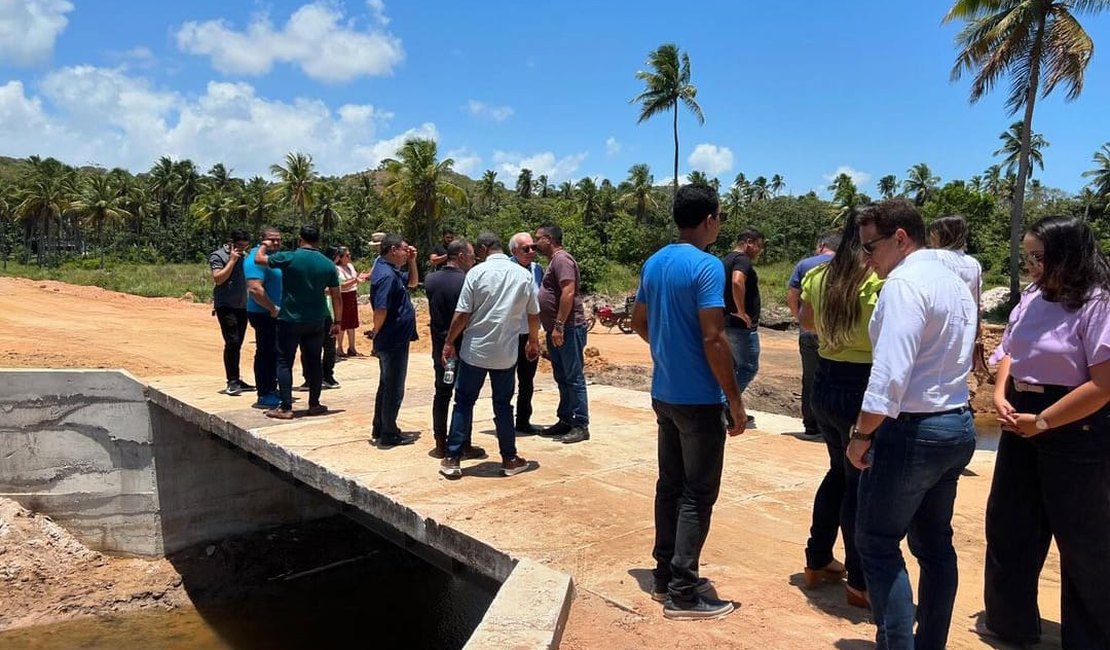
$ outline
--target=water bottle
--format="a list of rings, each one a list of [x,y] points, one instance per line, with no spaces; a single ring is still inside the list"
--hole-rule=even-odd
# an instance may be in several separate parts
[[[447,361],[443,376],[443,383],[448,385],[453,384],[455,377],[455,371],[457,364],[457,358],[452,358]]]

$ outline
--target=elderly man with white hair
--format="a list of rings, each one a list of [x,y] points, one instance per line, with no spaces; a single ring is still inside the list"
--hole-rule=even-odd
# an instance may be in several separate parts
[[[522,320],[518,344],[518,356],[516,371],[518,386],[515,423],[514,429],[518,435],[535,435],[542,429],[530,423],[533,411],[531,402],[534,392],[534,379],[538,366],[538,357],[529,360],[526,350],[529,333],[529,325],[527,316]],[[513,235],[508,242],[512,260],[531,272],[538,290],[543,278],[544,268],[535,261],[538,252],[530,233],[522,232]]]

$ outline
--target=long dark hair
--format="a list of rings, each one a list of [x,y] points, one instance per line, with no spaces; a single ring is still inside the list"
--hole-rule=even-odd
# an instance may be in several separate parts
[[[860,255],[861,245],[856,215],[852,214],[847,220],[835,256],[827,264],[823,298],[818,316],[825,345],[834,350],[841,350],[850,343],[854,331],[862,315],[859,293],[862,285],[872,271],[863,262]]]
[[[1044,244],[1043,272],[1036,284],[1047,301],[1060,303],[1071,312],[1079,309],[1100,290],[1110,297],[1110,268],[1091,229],[1084,220],[1069,216],[1049,216],[1037,221],[1027,232]]]

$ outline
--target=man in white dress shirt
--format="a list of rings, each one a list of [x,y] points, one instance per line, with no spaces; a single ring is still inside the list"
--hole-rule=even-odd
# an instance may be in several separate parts
[[[896,198],[866,209],[858,219],[863,250],[885,283],[868,329],[873,345],[873,364],[869,383],[847,453],[852,463],[864,471],[860,480],[856,540],[860,552],[877,630],[877,649],[939,650],[945,647],[958,583],[956,554],[952,544],[951,520],[959,475],[970,460],[975,447],[967,377],[971,369],[977,317],[975,302],[966,284],[924,247],[926,234],[923,220],[912,203]],[[900,543],[908,534],[909,548],[920,564],[919,604],[916,610]]]

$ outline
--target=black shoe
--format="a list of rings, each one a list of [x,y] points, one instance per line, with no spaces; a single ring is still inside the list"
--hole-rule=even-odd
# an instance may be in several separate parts
[[[517,424],[514,428],[516,434],[525,436],[542,434],[543,429],[534,425],[527,423]]]
[[[334,379],[323,379],[321,385],[321,389],[336,389],[340,388],[340,383]]]
[[[732,612],[735,608],[732,602],[713,599],[698,595],[692,603],[676,603],[668,597],[664,605],[663,614],[665,618],[675,620],[696,620],[721,618]]]
[[[296,392],[306,392],[310,390],[309,383],[305,382],[295,388],[291,389]]]
[[[254,391],[256,390],[256,386],[251,385],[239,379],[236,382],[241,390],[245,392]]]
[[[406,436],[403,435],[399,436],[379,437],[378,444],[379,448],[390,448],[396,446],[401,446],[414,444],[416,442],[416,438],[412,436]]]
[[[565,444],[571,444],[589,440],[590,438],[589,428],[576,426],[571,429],[565,434],[554,439]]]
[[[238,381],[228,381],[225,391],[225,394],[232,396],[237,396],[241,394],[243,390]]]
[[[571,425],[561,421],[539,432],[539,435],[543,437],[556,437],[561,436],[567,433],[572,429]]]

